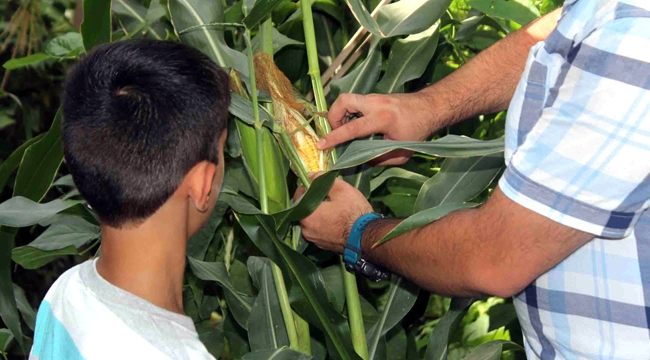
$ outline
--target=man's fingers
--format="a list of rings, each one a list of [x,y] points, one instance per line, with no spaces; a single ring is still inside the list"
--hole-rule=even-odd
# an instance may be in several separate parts
[[[328,197],[333,201],[352,201],[357,194],[357,193],[361,194],[358,189],[355,188],[344,180],[337,178],[329,192]],[[365,200],[362,194],[361,196]]]
[[[317,145],[321,150],[330,149],[340,144],[357,138],[371,135],[372,134],[379,133],[384,129],[381,129],[381,124],[368,117],[362,117],[349,122],[335,129],[321,139]]]
[[[340,95],[330,108],[328,114],[328,119],[333,129],[335,129],[343,125],[348,114],[362,113],[366,110],[365,99],[363,95],[345,93],[345,94]]]
[[[308,177],[311,182],[312,182],[318,177],[325,173],[326,172],[320,171],[316,172],[312,172],[308,174]]]

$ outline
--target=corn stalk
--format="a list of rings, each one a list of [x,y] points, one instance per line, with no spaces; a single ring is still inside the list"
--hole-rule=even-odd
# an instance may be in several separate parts
[[[328,110],[321,78],[321,74],[318,62],[318,57],[311,1],[303,0],[301,4],[305,42],[308,60],[308,73],[311,79],[313,92],[318,114],[317,123],[320,129],[326,133],[331,132],[331,127],[328,121],[322,115]],[[341,258],[341,264],[346,295],[346,301],[351,332],[353,345],[356,352],[364,360],[368,360],[368,351],[366,337],[361,310],[358,289],[355,275],[347,271],[344,263]],[[331,154],[331,158],[333,163],[338,159],[334,149]]]

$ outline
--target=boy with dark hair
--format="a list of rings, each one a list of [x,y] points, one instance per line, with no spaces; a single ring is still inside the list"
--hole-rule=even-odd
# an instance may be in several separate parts
[[[129,40],[101,46],[84,57],[68,75],[64,88],[62,140],[67,165],[81,194],[100,217],[102,224],[101,257],[70,269],[55,282],[39,308],[31,359],[111,359],[118,358],[151,359],[213,359],[199,340],[192,320],[183,314],[182,293],[187,241],[207,220],[215,203],[224,173],[223,147],[225,143],[229,101],[228,76],[207,57],[197,50],[175,42]]]

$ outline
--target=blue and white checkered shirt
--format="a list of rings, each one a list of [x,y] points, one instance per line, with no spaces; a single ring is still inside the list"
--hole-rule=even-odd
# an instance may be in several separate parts
[[[547,40],[533,47],[509,110],[506,128],[506,162],[508,166],[499,186],[508,197],[525,207],[567,226],[596,235],[592,240],[530,285],[514,300],[525,337],[528,357],[532,359],[572,359],[595,358],[618,359],[650,359],[650,195],[650,0],[576,0],[565,2],[563,13],[557,27]]]

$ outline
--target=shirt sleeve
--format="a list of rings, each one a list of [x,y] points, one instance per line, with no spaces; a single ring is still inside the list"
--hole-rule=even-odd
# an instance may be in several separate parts
[[[563,55],[556,82],[546,93],[543,106],[530,130],[513,154],[499,185],[504,194],[521,205],[564,225],[602,237],[611,238],[622,238],[629,235],[640,215],[650,204],[650,31],[650,18],[624,18],[610,21],[588,35]]]

